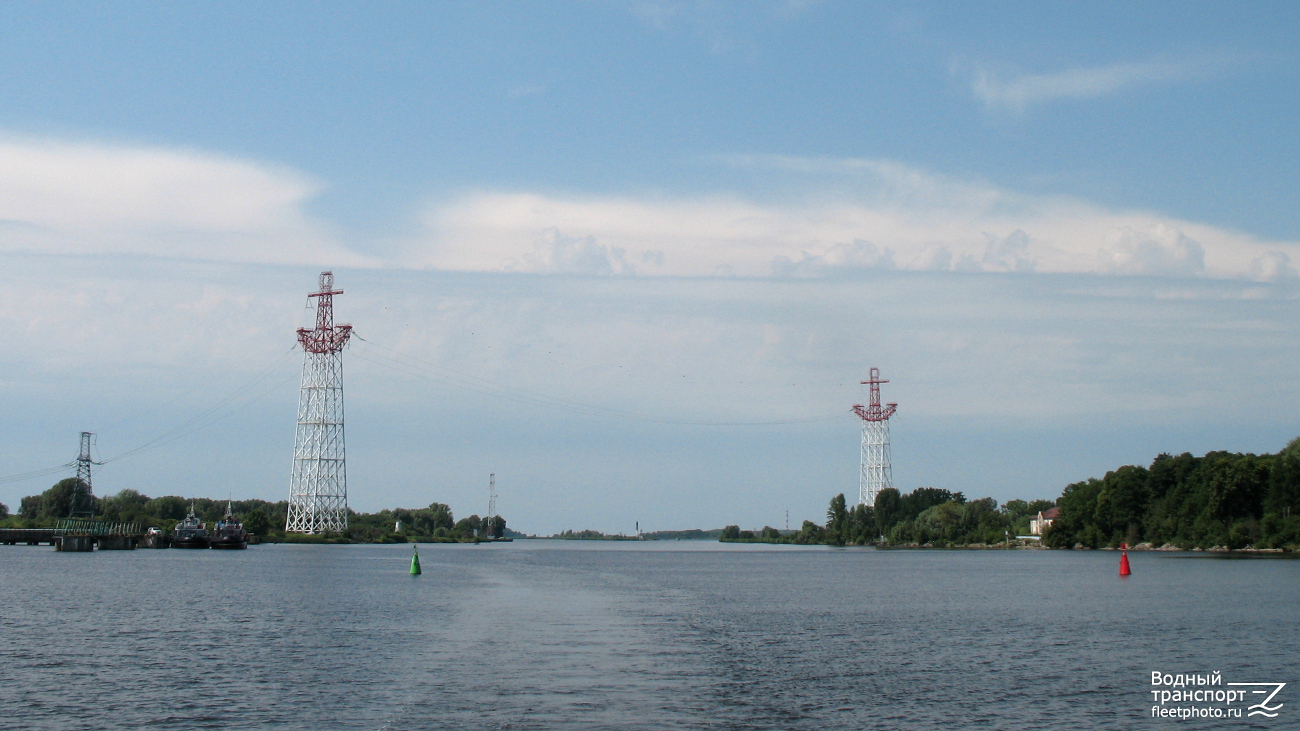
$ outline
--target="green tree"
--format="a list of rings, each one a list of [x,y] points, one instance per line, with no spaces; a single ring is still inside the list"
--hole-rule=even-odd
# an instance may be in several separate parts
[[[1110,538],[1110,542],[1117,545],[1122,542],[1138,543],[1142,538],[1142,522],[1147,510],[1150,497],[1149,483],[1149,472],[1145,468],[1129,465],[1107,473],[1103,479],[1101,489],[1098,493],[1094,518],[1098,529]]]
[[[407,528],[420,535],[433,535],[440,527],[451,531],[455,525],[451,510],[447,505],[435,502],[423,509],[412,511],[403,511]],[[481,521],[479,525],[471,526],[471,535],[473,528],[482,528]]]
[[[242,522],[246,531],[259,536],[265,536],[269,534],[272,526],[270,519],[264,509],[260,508],[254,508],[243,515]]]
[[[734,541],[739,539],[740,535],[740,529],[738,525],[728,525],[723,530],[720,536],[720,540],[725,541]]]
[[[1011,500],[1001,507],[1001,511],[1005,518],[1005,530],[1010,530],[1013,535],[1024,535],[1029,533],[1030,529],[1029,521],[1037,516],[1039,512],[1055,507],[1055,502],[1050,500],[1039,500],[1030,501],[1020,500]]]
[[[148,512],[163,524],[179,522],[185,518],[189,509],[190,501],[178,496],[162,496],[164,497],[153,498],[147,505]]]
[[[841,493],[831,499],[827,514],[827,539],[830,544],[843,546],[847,542],[849,525],[845,496]]]
[[[882,535],[889,533],[902,516],[902,507],[900,493],[896,488],[884,488],[877,494],[874,506],[874,516],[877,524],[876,529]]]
[[[99,502],[99,512],[105,519],[115,521],[137,521],[143,518],[152,517],[148,514],[146,509],[150,501],[149,497],[131,489],[124,489],[115,495],[103,498]]]
[[[1300,514],[1300,437],[1293,440],[1275,456],[1262,511],[1266,514],[1274,514],[1285,517],[1291,514]]]
[[[489,537],[494,538],[501,538],[505,536],[506,526],[506,519],[498,515],[483,520],[485,534]]]
[[[956,540],[962,544],[983,543],[988,544],[995,543],[1003,539],[1010,524],[1005,515],[999,511],[997,501],[990,497],[969,501],[963,504],[960,527],[961,533]]]
[[[795,537],[795,543],[806,545],[820,544],[824,542],[825,538],[825,530],[820,526],[806,519],[803,523],[799,532]],[[736,528],[737,536],[740,530]],[[735,528],[735,526],[730,526],[727,528]]]
[[[961,492],[953,493],[944,489],[929,487],[919,487],[907,494],[900,497],[900,519],[905,520],[914,519],[929,508],[951,501],[962,504],[966,501]]]
[[[20,503],[20,512],[25,519],[47,521],[67,518],[72,511],[74,500],[78,503],[78,511],[93,509],[94,497],[89,488],[80,478],[73,477],[63,479],[39,495],[23,497]]]
[[[878,538],[875,513],[874,507],[860,503],[853,508],[850,516],[849,541],[856,544],[868,544],[873,542]]]
[[[952,500],[944,503],[930,507],[923,511],[914,521],[915,530],[919,533],[924,532],[926,543],[935,540],[954,541],[963,533],[962,528],[964,510],[962,505]]]
[[[453,531],[464,538],[470,538],[475,536],[482,528],[482,522],[479,516],[472,515],[457,522],[454,527]]]
[[[1215,518],[1226,521],[1242,518],[1257,518],[1262,516],[1263,499],[1268,490],[1271,464],[1271,459],[1263,459],[1252,454],[1242,455],[1230,455],[1226,453],[1214,453],[1214,459],[1207,459],[1203,468],[1207,473],[1204,478],[1204,483],[1209,492],[1208,508]]]
[[[1101,535],[1095,524],[1097,501],[1103,486],[1100,480],[1092,479],[1068,485],[1057,502],[1060,513],[1045,534],[1043,540],[1047,545],[1057,548],[1073,548],[1077,543],[1095,548],[1100,541]]]

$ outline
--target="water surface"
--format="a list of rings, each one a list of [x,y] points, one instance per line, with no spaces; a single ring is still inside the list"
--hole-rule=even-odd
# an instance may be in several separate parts
[[[408,576],[410,546],[257,546],[243,552],[168,550],[63,554],[46,547],[0,546],[0,726],[33,729],[169,728],[328,729],[628,729],[1157,728],[1291,727],[1300,717],[1300,560],[1224,560],[1184,554],[1132,553],[1133,577],[1119,579],[1116,553],[1040,551],[894,551],[682,542],[612,543],[520,540],[508,545],[421,545],[423,576]],[[1277,720],[1152,720],[1152,672],[1222,672],[1225,681],[1290,683],[1278,698],[1287,703]]]

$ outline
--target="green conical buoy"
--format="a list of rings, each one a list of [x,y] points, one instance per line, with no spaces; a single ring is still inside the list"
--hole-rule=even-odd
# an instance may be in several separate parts
[[[421,570],[418,552],[418,543],[414,549],[410,566],[410,575],[421,575]]]

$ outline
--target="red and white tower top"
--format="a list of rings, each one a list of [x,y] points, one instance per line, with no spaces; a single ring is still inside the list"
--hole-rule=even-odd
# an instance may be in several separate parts
[[[334,278],[331,270],[320,273],[320,288],[318,292],[310,293],[308,297],[319,297],[315,329],[302,328],[298,329],[298,339],[304,350],[310,353],[335,353],[340,351],[349,339],[352,328],[349,324],[335,326],[333,322],[332,296],[342,294],[343,290],[333,290]]]
[[[869,380],[860,382],[861,384],[870,386],[869,404],[865,406],[859,404],[853,406],[853,410],[863,421],[880,422],[888,420],[897,410],[897,403],[891,403],[881,406],[880,385],[890,381],[880,379],[880,372],[878,368],[871,367]]]

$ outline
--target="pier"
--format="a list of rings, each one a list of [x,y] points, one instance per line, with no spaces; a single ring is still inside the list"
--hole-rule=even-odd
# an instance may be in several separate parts
[[[11,545],[25,544],[32,545],[51,544],[57,551],[85,552],[95,550],[96,546],[101,550],[134,550],[144,540],[144,531],[141,524],[132,522],[112,522],[83,519],[69,519],[60,521],[54,528],[0,528],[0,544]]]

